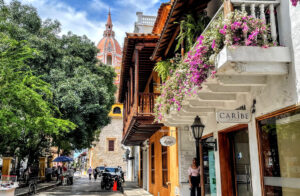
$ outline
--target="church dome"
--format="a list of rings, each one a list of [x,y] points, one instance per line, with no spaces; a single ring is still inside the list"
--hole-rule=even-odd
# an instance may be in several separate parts
[[[121,47],[120,46],[117,40],[113,37],[103,37],[98,44],[97,47],[100,51],[100,53],[115,53],[117,54],[122,55]]]
[[[97,45],[98,50],[99,48],[99,53],[97,54],[97,58],[103,63],[111,66],[114,67],[115,71],[117,75],[115,79],[115,84],[117,85],[119,84],[120,72],[120,68],[122,57],[122,50],[118,42],[115,38],[115,34],[113,30],[112,31],[113,26],[111,18],[110,10],[109,12],[106,24],[106,28],[103,34],[103,38],[101,39]]]

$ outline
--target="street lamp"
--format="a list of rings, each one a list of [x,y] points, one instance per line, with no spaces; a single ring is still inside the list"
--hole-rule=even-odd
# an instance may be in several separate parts
[[[196,144],[196,155],[197,161],[199,164],[199,142],[201,139],[205,126],[203,125],[199,116],[196,116],[194,122],[191,126],[193,134]]]
[[[202,139],[201,141],[202,136],[205,126],[201,121],[200,117],[198,116],[196,116],[194,120],[194,122],[191,126],[193,134],[196,144],[196,157],[199,164],[199,143],[202,143]],[[207,143],[214,144],[214,150],[217,151],[217,141],[216,139],[212,142],[204,142]]]

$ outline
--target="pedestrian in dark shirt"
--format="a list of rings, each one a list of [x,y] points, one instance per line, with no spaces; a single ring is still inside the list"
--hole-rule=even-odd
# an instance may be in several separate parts
[[[98,173],[96,167],[94,170],[93,168],[93,173],[95,181],[97,180]]]

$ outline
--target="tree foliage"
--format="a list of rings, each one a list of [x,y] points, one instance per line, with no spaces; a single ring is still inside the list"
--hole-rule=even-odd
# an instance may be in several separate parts
[[[68,119],[77,125],[77,128],[71,132],[60,135],[55,135],[52,140],[54,144],[65,150],[79,149],[90,147],[96,135],[97,130],[107,125],[110,121],[108,114],[114,101],[114,95],[116,88],[113,83],[113,79],[115,74],[112,68],[102,64],[97,60],[96,56],[98,51],[94,44],[85,36],[77,36],[70,32],[66,35],[60,35],[60,25],[58,21],[45,20],[41,20],[34,8],[30,6],[24,5],[17,1],[13,1],[8,5],[0,4],[0,16],[3,22],[0,23],[0,30],[16,40],[20,41],[27,40],[29,46],[37,51],[33,57],[24,61],[32,70],[34,75],[38,76],[51,85],[50,88],[53,95],[51,100],[54,105],[58,107],[63,119]]]
[[[0,32],[0,154],[23,156],[29,155],[30,162],[32,160],[42,145],[46,143],[47,139],[55,135],[56,136],[66,133],[73,129],[77,126],[68,120],[59,119],[54,117],[59,115],[58,109],[52,105],[51,101],[52,97],[52,93],[50,90],[50,85],[39,78],[33,75],[28,66],[24,64],[24,61],[32,57],[35,51],[31,49],[25,41],[17,41],[12,39]]]

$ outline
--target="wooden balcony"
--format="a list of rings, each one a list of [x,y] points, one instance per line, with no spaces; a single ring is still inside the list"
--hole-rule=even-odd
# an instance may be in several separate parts
[[[161,94],[155,93],[139,93],[138,98],[133,103],[126,95],[125,102],[125,106],[123,116],[123,138],[122,143],[125,145],[140,145],[144,141],[149,138],[158,130],[163,126],[163,124],[154,122],[154,117],[153,115],[154,111],[155,99]]]

